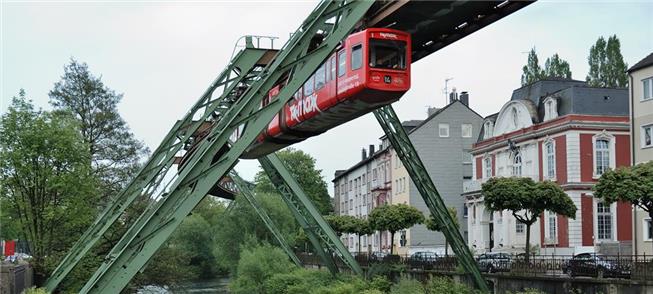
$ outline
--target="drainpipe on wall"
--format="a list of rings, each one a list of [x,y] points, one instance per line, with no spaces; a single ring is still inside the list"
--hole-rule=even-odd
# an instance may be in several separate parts
[[[634,121],[634,107],[635,99],[634,101],[633,79],[632,74],[628,73],[629,80],[630,98],[630,122],[631,126],[630,130],[631,148],[631,166],[635,166],[635,143],[634,130],[635,126]],[[633,206],[633,226],[633,250],[635,255],[639,254],[638,253],[638,241],[637,218],[637,206]]]

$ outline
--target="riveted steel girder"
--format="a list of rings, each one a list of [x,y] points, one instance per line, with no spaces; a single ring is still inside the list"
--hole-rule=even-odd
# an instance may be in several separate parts
[[[403,164],[407,170],[408,174],[415,184],[435,220],[444,225],[443,233],[454,251],[459,262],[467,272],[471,275],[479,289],[485,292],[489,292],[488,287],[479,270],[478,266],[457,227],[427,171],[395,112],[390,104],[374,111],[374,114]]]
[[[281,247],[289,257],[297,266],[301,267],[302,265],[299,259],[292,250],[280,231],[269,216],[265,210],[260,204],[246,183],[233,169],[230,175],[239,192],[238,195],[243,197],[250,204],[273,235]]]
[[[81,293],[116,293],[122,290],[132,278],[145,264],[189,213],[206,195],[212,186],[232,169],[240,156],[300,87],[337,46],[340,41],[348,35],[372,4],[372,1],[322,1],[279,52],[272,63],[263,70],[252,84],[225,112],[221,119],[214,124],[209,135],[204,137],[168,189],[159,196],[134,223],[107,256],[102,264],[82,289]],[[289,77],[285,86],[280,92],[277,98],[262,108],[261,103],[266,94],[285,76]],[[244,126],[241,136],[230,144],[229,138],[237,128]],[[323,41],[314,48],[311,47],[316,36],[320,36]],[[325,23],[333,23],[330,31],[320,31]]]
[[[330,270],[330,262],[333,256],[330,252],[334,253],[355,273],[359,275],[363,275],[363,271],[333,230],[327,223],[297,182],[276,154],[273,153],[259,159],[259,161],[273,183],[288,205],[298,213],[306,220],[307,228],[303,228],[307,234],[315,236],[326,248],[317,251]],[[321,255],[324,249],[329,250],[324,252],[325,257]]]

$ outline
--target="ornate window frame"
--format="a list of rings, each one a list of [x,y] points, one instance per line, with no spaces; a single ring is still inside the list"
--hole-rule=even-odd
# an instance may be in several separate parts
[[[542,143],[542,174],[543,172],[542,179],[548,180],[555,181],[557,176],[556,161],[557,161],[556,154],[556,143],[554,139],[547,137]],[[549,167],[548,156],[549,156],[548,149],[549,144],[552,148],[553,164],[553,176],[549,175],[548,171]]]
[[[608,168],[615,170],[616,166],[616,138],[612,135],[603,130],[603,131],[597,134],[592,137],[592,169],[593,179],[598,179],[602,174],[597,174],[597,147],[596,145],[597,141],[602,140],[608,141],[608,147],[609,157],[608,155],[609,163]]]
[[[545,99],[543,103],[544,107],[544,119],[542,120],[546,121],[557,118],[559,116],[558,113],[557,99],[552,96],[550,96]]]

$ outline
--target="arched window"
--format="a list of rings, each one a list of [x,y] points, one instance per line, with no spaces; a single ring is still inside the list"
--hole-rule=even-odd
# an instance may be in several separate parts
[[[520,177],[522,174],[522,157],[520,153],[518,152],[517,151],[514,155],[513,159],[512,172],[512,176]]]
[[[544,102],[545,110],[544,121],[550,120],[558,117],[557,106],[557,100],[552,97],[548,97]]]
[[[492,128],[493,126],[491,121],[486,121],[484,125],[484,139],[487,139],[492,137],[493,136],[493,132]]]
[[[610,166],[610,147],[609,149],[610,144],[609,140],[605,139],[597,139],[595,145],[595,172],[597,176],[602,175]]]

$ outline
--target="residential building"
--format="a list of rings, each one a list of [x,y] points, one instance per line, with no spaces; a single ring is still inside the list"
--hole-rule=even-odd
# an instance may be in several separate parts
[[[608,205],[593,196],[592,188],[598,179],[606,170],[630,165],[630,144],[628,94],[625,88],[596,88],[588,86],[585,82],[566,79],[551,79],[537,82],[514,90],[511,98],[498,113],[485,118],[478,140],[472,148],[474,179],[464,182],[463,195],[468,209],[469,245],[477,254],[488,251],[507,252],[523,252],[525,244],[525,225],[517,222],[509,211],[492,212],[486,208],[481,190],[481,184],[492,177],[530,177],[537,181],[550,180],[559,184],[577,207],[575,220],[546,211],[531,228],[530,244],[539,247],[542,254],[571,254],[590,251],[612,254],[630,254],[632,247],[632,209],[630,203],[620,202]]]
[[[454,91],[448,105],[440,109],[430,109],[426,119],[416,124],[404,123],[405,129],[408,125],[408,135],[445,204],[456,209],[461,234],[467,239],[467,223],[465,219],[465,210],[464,201],[460,197],[464,179],[471,179],[472,173],[472,163],[470,151],[475,142],[482,124],[483,118],[468,107],[469,97],[468,92],[462,92],[459,99]],[[435,251],[443,253],[446,241],[442,233],[430,231],[423,225],[416,225],[409,229],[399,232],[395,236],[395,252],[402,254],[410,254],[417,251]],[[430,216],[430,212],[414,183],[410,178],[404,166],[393,151],[392,162],[392,181],[393,185],[392,204],[404,203],[415,207],[422,211],[426,217]],[[406,240],[405,246],[400,246],[402,237]]]
[[[361,149],[361,160],[348,169],[336,171],[333,180],[335,209],[336,215],[349,215],[365,219],[374,207],[388,203],[392,191],[391,180],[391,172],[389,144],[385,142],[379,146],[379,150],[375,150],[375,145],[369,145],[369,149]],[[389,251],[390,238],[387,232],[376,233],[368,236],[360,236],[360,247],[362,252]],[[358,236],[354,234],[342,234],[341,239],[350,252],[358,252],[359,244]]]
[[[628,70],[629,80],[629,86],[631,126],[632,162],[633,165],[653,160],[653,52],[646,57],[634,65]],[[645,254],[649,255],[653,254],[653,227],[651,224],[651,219],[646,212],[640,208],[636,208],[634,214],[633,221],[634,239],[633,250],[634,254]]]

